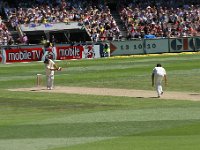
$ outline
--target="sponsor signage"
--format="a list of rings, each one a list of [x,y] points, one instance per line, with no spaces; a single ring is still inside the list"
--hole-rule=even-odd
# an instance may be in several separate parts
[[[194,37],[189,40],[189,44],[192,50],[193,49],[195,51],[200,51],[200,37]]]
[[[178,38],[170,39],[170,52],[177,52],[192,51],[199,51],[200,49],[200,37],[186,37],[184,38]]]
[[[41,60],[43,54],[42,49],[43,48],[18,48],[20,49],[16,48],[11,48],[13,49],[9,49],[5,50],[5,60],[3,61],[8,62],[24,62],[37,61]]]
[[[89,44],[91,45],[75,46],[62,46],[56,47],[57,57],[56,59],[59,60],[71,59],[75,59],[92,58],[100,58],[100,45],[95,45]]]
[[[121,55],[129,55],[140,54],[144,54],[143,44],[143,40],[138,39],[138,40],[122,41],[114,41],[110,43],[110,47],[111,53],[112,56]]]
[[[19,62],[42,61],[48,56],[52,59],[57,60],[73,59],[96,58],[100,58],[103,52],[103,48],[102,43],[95,45],[91,43],[84,45],[58,45],[52,48],[44,49],[41,45],[27,46],[22,47],[18,46],[2,46],[0,50],[0,62],[2,63]],[[146,54],[161,53],[165,53],[172,52],[170,53],[179,52],[196,51],[200,51],[200,37],[185,37],[181,38],[159,39],[140,39],[124,41],[113,41],[109,43],[110,45],[111,56],[129,55]]]
[[[144,42],[145,43],[144,52],[147,54],[164,53],[168,53],[169,52],[168,39],[145,39]]]
[[[76,59],[89,58],[100,58],[100,45],[86,45],[82,46],[61,46],[50,48],[45,49],[41,47],[22,47],[24,48],[13,47],[8,49],[4,48],[1,48],[0,53],[0,62],[3,63],[21,62],[40,61],[44,61],[46,57],[50,58],[54,60]]]
[[[84,49],[83,50],[83,46],[62,46],[60,47],[56,47],[57,54],[57,58],[58,60],[73,59],[81,59],[82,57],[82,53]]]
[[[85,45],[84,47],[84,51],[82,53],[82,58],[100,58],[100,45],[94,45],[90,44],[92,45]]]

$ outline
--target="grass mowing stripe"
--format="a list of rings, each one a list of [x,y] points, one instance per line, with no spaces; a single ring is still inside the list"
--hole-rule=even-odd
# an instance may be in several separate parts
[[[93,136],[102,137],[117,137],[121,136],[144,135],[157,135],[158,131],[163,131],[158,135],[172,135],[176,134],[175,129],[179,129],[179,135],[200,135],[200,130],[197,129],[200,124],[200,120],[190,120],[178,121],[168,120],[166,121],[139,121],[109,122],[87,123],[80,123],[62,124],[60,123],[56,124],[34,125],[20,125],[4,126],[0,126],[0,139],[13,139],[36,138],[62,138],[69,137],[67,138],[74,137],[95,137]],[[186,132],[182,129],[186,129],[192,132]],[[166,134],[165,130],[170,132]],[[193,128],[188,128],[193,126]]]
[[[52,149],[56,147],[66,146],[68,147],[74,145],[87,143],[92,142],[94,142],[111,138],[112,137],[106,138],[108,137],[79,137],[77,138],[41,138],[33,139],[35,138],[17,139],[12,139],[0,140],[0,149],[3,150],[39,150],[43,150]]]
[[[189,121],[183,125],[179,124],[179,126],[174,126],[170,128],[160,129],[153,131],[148,132],[144,132],[137,135],[144,136],[164,136],[162,135],[169,136],[184,136],[189,135],[187,136],[194,135],[200,135],[200,131],[199,128],[200,124],[200,120],[195,120],[197,121]]]
[[[158,121],[169,120],[177,120],[200,119],[200,109],[198,108],[190,107],[192,108],[179,108],[175,107],[177,108],[155,108],[149,109],[129,110],[115,110],[101,111],[88,113],[76,114],[67,116],[52,118],[37,122],[33,122],[29,124],[44,124],[63,123],[82,123],[109,122],[113,122],[134,121],[153,121],[160,120]]]
[[[3,82],[9,81],[16,80],[14,81],[19,80],[24,80],[36,78],[36,76],[30,75],[28,76],[22,76],[24,77],[20,76],[6,77],[1,77],[0,81],[5,81]]]
[[[82,144],[74,146],[68,147],[63,147],[51,149],[52,150],[191,150],[191,146],[193,150],[198,150],[200,149],[200,145],[199,140],[200,136],[199,135],[195,136],[191,135],[193,136],[127,136],[119,138],[105,140],[97,142]]]

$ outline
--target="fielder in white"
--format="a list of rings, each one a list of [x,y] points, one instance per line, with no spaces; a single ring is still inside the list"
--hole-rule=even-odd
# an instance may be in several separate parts
[[[57,66],[54,61],[48,58],[46,58],[44,62],[46,71],[47,88],[48,90],[52,90],[54,86],[54,71],[56,70],[61,71],[62,68]]]
[[[163,93],[162,82],[164,77],[165,85],[167,84],[167,78],[166,71],[162,66],[161,64],[157,64],[157,66],[153,69],[152,76],[152,85],[153,87],[155,83],[155,86],[158,96],[159,99],[160,97]]]

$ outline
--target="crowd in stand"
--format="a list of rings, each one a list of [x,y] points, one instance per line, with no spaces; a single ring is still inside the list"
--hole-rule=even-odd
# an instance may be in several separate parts
[[[8,18],[8,21],[14,29],[20,24],[31,25],[37,25],[50,23],[52,24],[61,22],[68,23],[74,21],[78,22],[87,30],[93,41],[104,40],[113,40],[118,39],[120,35],[120,31],[116,23],[111,14],[109,7],[104,4],[100,4],[96,6],[97,2],[94,0],[80,1],[82,0],[34,0],[30,3],[25,0],[15,0],[15,4],[11,9],[5,1],[1,1],[0,6],[2,8],[6,6],[5,12]],[[127,36],[129,38],[143,38],[148,37],[144,35],[152,35],[155,37],[172,37],[195,36],[200,34],[200,6],[197,1],[191,0],[179,0],[179,3],[177,3],[173,0],[164,1],[164,0],[157,1],[153,0],[132,0],[132,3],[126,4],[120,3],[120,14],[128,33]],[[0,44],[6,45],[6,44],[14,42],[4,22],[0,18]]]
[[[118,39],[119,35],[120,35],[120,31],[115,21],[110,12],[110,9],[107,7],[109,6],[103,6],[99,9],[96,8],[96,6],[94,10],[91,6],[89,10],[87,10],[84,16],[81,20],[81,21],[85,26],[90,33],[93,41],[104,40],[111,40]]]
[[[12,38],[11,34],[6,25],[2,20],[2,18],[0,15],[0,45],[9,45],[14,43],[13,36]]]
[[[68,23],[72,21],[76,21],[81,23],[79,24],[85,27],[90,35],[92,40],[96,41],[100,39],[102,40],[111,39],[111,40],[116,37],[119,36],[119,30],[117,26],[115,21],[112,16],[109,8],[103,5],[99,5],[98,7],[95,6],[91,3],[93,2],[89,3],[86,1],[76,1],[74,0],[66,2],[67,1],[63,0],[59,3],[57,2],[54,6],[47,3],[43,3],[42,5],[32,5],[34,6],[28,8],[24,8],[20,7],[16,9],[7,9],[6,13],[11,24],[14,29],[18,24],[22,24],[35,26],[37,25],[51,23],[51,26],[52,24],[61,22]],[[24,6],[24,3],[20,4],[20,5]]]
[[[10,32],[7,27],[7,26],[4,22],[2,16],[0,16],[0,45],[4,45],[11,44],[13,43],[13,39]],[[2,14],[4,10],[5,7],[8,7],[8,5],[7,1],[0,1],[0,14]]]
[[[121,18],[124,22],[127,29],[129,38],[143,38],[148,37],[147,35],[152,35],[155,37],[178,37],[195,36],[200,35],[200,2],[193,5],[194,1],[187,1],[188,0],[176,2],[172,0],[166,1],[160,1],[152,5],[152,1],[148,0],[145,0],[140,3],[131,3],[128,5],[123,7],[120,11]],[[186,5],[186,1],[190,5]]]

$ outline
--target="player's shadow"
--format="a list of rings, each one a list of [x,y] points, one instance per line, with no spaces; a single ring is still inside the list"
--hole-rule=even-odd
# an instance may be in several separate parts
[[[188,95],[195,96],[199,96],[200,94],[194,93],[196,94],[190,94]]]
[[[36,89],[32,90],[29,91],[40,91],[38,90],[34,90]]]
[[[143,98],[159,98],[157,97],[144,97],[140,96],[142,97],[135,97],[140,99]]]
[[[48,89],[33,89],[29,91],[35,92],[33,91],[43,91]]]

